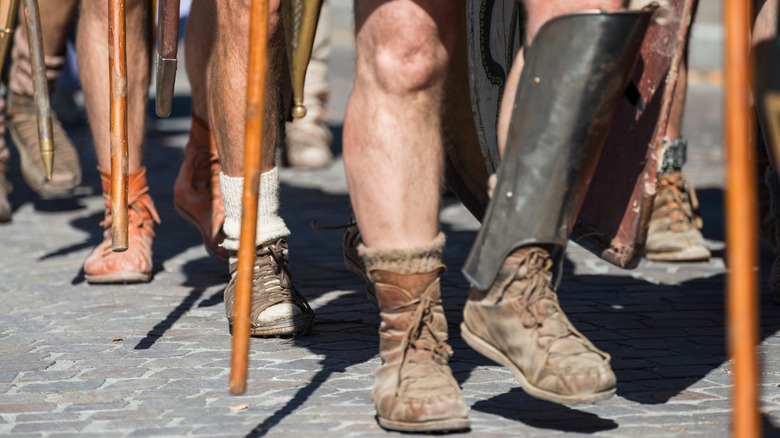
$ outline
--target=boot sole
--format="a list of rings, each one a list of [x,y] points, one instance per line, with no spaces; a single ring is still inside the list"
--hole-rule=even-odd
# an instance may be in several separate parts
[[[462,339],[471,347],[482,355],[503,366],[513,371],[520,385],[525,392],[534,397],[544,400],[562,404],[583,404],[592,403],[610,398],[615,394],[617,388],[613,388],[607,391],[591,394],[571,396],[561,395],[536,387],[528,381],[524,374],[507,356],[472,332],[468,328],[464,322],[460,324]]]
[[[709,250],[705,248],[689,248],[680,251],[658,252],[646,252],[645,257],[649,260],[658,261],[681,262],[688,262],[707,261],[711,258],[711,254]]]
[[[150,282],[152,277],[151,274],[144,274],[136,272],[120,272],[115,273],[96,275],[85,274],[85,278],[89,284],[94,284],[128,283],[141,283]]]
[[[254,328],[250,328],[250,336],[255,337],[275,337],[294,336],[292,337],[302,336],[308,333],[311,329],[313,325],[314,316],[304,316],[296,318],[291,321],[286,321],[270,326],[266,326]],[[233,322],[229,322],[229,331],[232,336],[233,333]]]
[[[178,204],[179,203],[174,202],[175,209],[180,216],[186,220],[196,228],[201,234],[203,241],[204,246],[209,255],[219,260],[224,262],[228,262],[228,258],[218,252],[208,244],[209,240],[208,233],[201,228],[198,221],[186,210]]]
[[[441,433],[463,431],[470,429],[470,420],[467,418],[463,418],[440,420],[435,420],[420,422],[407,422],[382,418],[381,416],[377,415],[376,418],[380,426],[387,430],[407,432],[432,432]]]

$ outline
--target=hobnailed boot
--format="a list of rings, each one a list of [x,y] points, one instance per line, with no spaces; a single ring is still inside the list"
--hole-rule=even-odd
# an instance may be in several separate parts
[[[96,247],[87,259],[84,266],[86,280],[90,283],[126,283],[147,282],[151,280],[152,274],[152,247],[154,236],[153,224],[161,222],[148,191],[144,167],[129,175],[128,190],[128,249],[123,252],[112,252],[112,234],[111,230],[112,218],[110,206],[110,198],[111,176],[109,172],[99,167],[103,191],[104,200],[106,207],[104,220],[100,224],[104,229],[104,241]]]
[[[403,274],[377,269],[370,270],[370,276],[375,283],[382,322],[379,328],[381,365],[376,371],[372,396],[377,412],[377,420],[384,429],[411,432],[439,432],[469,429],[468,412],[459,387],[448,365],[448,358],[453,353],[447,342],[447,325],[440,298],[440,276],[445,269],[442,264],[430,272],[411,274]]]
[[[223,261],[228,261],[228,250],[220,246],[226,237],[222,228],[225,220],[225,210],[219,180],[219,175],[221,168],[218,158],[217,149],[209,128],[203,121],[193,116],[189,140],[185,148],[184,158],[174,186],[174,205],[178,214],[195,226],[201,233],[207,252],[212,256]]]
[[[461,325],[462,338],[478,352],[513,371],[523,389],[531,396],[558,403],[590,403],[611,397],[615,392],[616,378],[610,366],[610,356],[596,348],[586,337],[576,330],[561,309],[552,285],[552,259],[549,252],[542,247],[530,246],[515,250],[504,262],[492,286],[487,290],[480,290],[472,286],[464,311],[464,321]]]
[[[293,285],[287,266],[288,259],[287,254],[288,249],[286,239],[282,237],[257,247],[255,258],[251,291],[250,320],[250,335],[260,337],[283,336],[298,336],[306,334],[312,327],[314,320],[314,313],[303,296]],[[230,264],[231,279],[224,292],[225,307],[230,329],[232,331],[235,302],[238,259]],[[237,257],[237,253],[233,251],[232,256]]]

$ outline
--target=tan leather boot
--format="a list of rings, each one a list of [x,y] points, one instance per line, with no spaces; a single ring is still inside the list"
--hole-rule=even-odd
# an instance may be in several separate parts
[[[174,205],[177,212],[200,231],[207,251],[212,256],[223,261],[228,261],[228,251],[220,246],[225,237],[222,227],[225,220],[225,210],[220,188],[219,177],[221,166],[218,160],[217,149],[209,128],[204,122],[193,116],[189,140],[185,148],[185,154],[174,187]]]
[[[145,168],[143,167],[129,175],[128,192],[128,249],[123,252],[113,252],[111,248],[112,236],[111,228],[112,220],[110,205],[110,173],[102,168],[97,168],[100,172],[106,209],[105,214],[105,220],[100,223],[104,228],[104,241],[96,247],[87,259],[84,266],[86,280],[90,283],[124,283],[147,282],[151,280],[152,274],[152,246],[154,237],[153,224],[161,222],[148,192],[148,187],[145,176]]]
[[[610,397],[615,393],[616,378],[610,366],[610,356],[596,348],[587,338],[576,330],[561,309],[551,283],[553,263],[549,252],[541,247],[529,246],[516,250],[508,256],[489,290],[478,290],[472,286],[464,311],[464,321],[461,325],[462,338],[478,352],[513,371],[522,387],[528,394],[538,398],[559,403],[590,403]]]
[[[37,116],[33,97],[34,93],[32,68],[29,56],[29,46],[23,34],[17,33],[14,38],[9,74],[6,115],[6,122],[12,141],[19,154],[22,174],[27,184],[37,193],[45,197],[55,197],[70,196],[81,181],[82,175],[78,153],[55,113],[52,113],[52,132],[55,151],[53,175],[51,180],[47,181],[42,157],[40,151],[37,127]],[[44,60],[45,73],[50,93],[54,88],[57,78],[61,72],[65,61],[65,57],[45,55]]]
[[[382,365],[376,370],[373,397],[379,424],[386,429],[410,432],[439,432],[469,429],[468,412],[459,387],[448,365],[448,358],[453,353],[447,342],[447,325],[440,298],[440,285],[439,278],[445,267],[441,265],[429,273],[403,274],[376,269],[370,270],[370,275],[375,284],[382,322],[379,330]]]
[[[681,261],[707,261],[711,255],[701,232],[702,224],[702,219],[698,212],[698,200],[692,186],[686,179],[682,172],[674,172],[666,175],[658,175],[657,188],[657,193],[654,200],[652,215],[648,228],[645,246],[645,257],[651,260],[676,262]]]

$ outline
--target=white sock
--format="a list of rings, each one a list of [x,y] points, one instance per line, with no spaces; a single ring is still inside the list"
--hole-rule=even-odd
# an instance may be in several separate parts
[[[275,166],[272,170],[261,174],[259,191],[256,244],[258,246],[281,237],[287,236],[291,233],[278,213],[279,203],[279,179],[278,170]],[[232,177],[220,172],[220,183],[225,209],[225,222],[223,227],[226,237],[221,246],[231,251],[237,251],[239,248],[242,212],[242,202],[244,177]]]

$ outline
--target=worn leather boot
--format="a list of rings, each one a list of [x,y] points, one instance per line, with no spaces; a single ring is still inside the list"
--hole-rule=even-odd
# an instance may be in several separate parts
[[[286,336],[298,336],[306,334],[313,325],[314,312],[300,293],[293,285],[287,266],[287,240],[283,237],[257,248],[253,270],[250,313],[250,335],[261,337]],[[224,292],[225,309],[231,331],[233,323],[238,263],[233,261],[230,265],[231,280]]]
[[[658,175],[657,192],[654,201],[652,214],[648,229],[645,247],[645,257],[651,260],[662,261],[707,261],[711,255],[700,230],[702,226],[702,220],[698,210],[698,201],[694,189],[680,171],[664,175]]]
[[[524,390],[534,397],[558,403],[590,403],[613,396],[616,386],[616,378],[610,366],[610,356],[596,348],[587,338],[576,330],[561,309],[551,283],[553,262],[548,251],[542,247],[529,246],[517,249],[507,257],[489,290],[479,290],[472,286],[464,311],[464,321],[461,325],[462,338],[478,352],[513,371]]]
[[[17,33],[14,38],[9,73],[6,114],[6,124],[14,145],[19,152],[22,174],[28,186],[43,197],[56,197],[69,196],[81,182],[82,174],[77,150],[59,121],[56,114],[52,112],[52,132],[55,151],[52,180],[47,181],[40,151],[37,127],[37,118],[34,101],[33,75],[27,40],[23,34]],[[65,57],[45,55],[44,60],[44,69],[50,94],[54,88],[57,78],[61,72],[65,61]]]
[[[414,274],[403,274],[372,268],[370,275],[376,286],[381,322],[379,331],[381,364],[376,371],[372,397],[375,405],[379,424],[386,429],[410,432],[442,432],[469,429],[468,412],[459,387],[448,365],[448,358],[453,353],[447,342],[447,325],[440,298],[440,277],[445,267],[441,265],[432,271]]]
[[[207,251],[212,256],[223,261],[228,261],[228,251],[220,246],[225,237],[222,227],[225,220],[225,210],[220,188],[219,177],[221,166],[218,160],[217,149],[209,128],[203,121],[193,116],[189,140],[185,148],[185,154],[174,187],[174,205],[177,212],[200,231]]]
[[[112,218],[110,206],[110,172],[98,167],[101,177],[105,207],[105,219],[100,224],[104,229],[104,241],[96,247],[87,259],[84,266],[86,280],[90,283],[125,283],[148,282],[152,277],[152,247],[154,236],[153,224],[161,222],[149,194],[145,176],[146,169],[143,167],[129,175],[128,192],[128,249],[123,252],[112,252],[112,234],[111,230]]]

